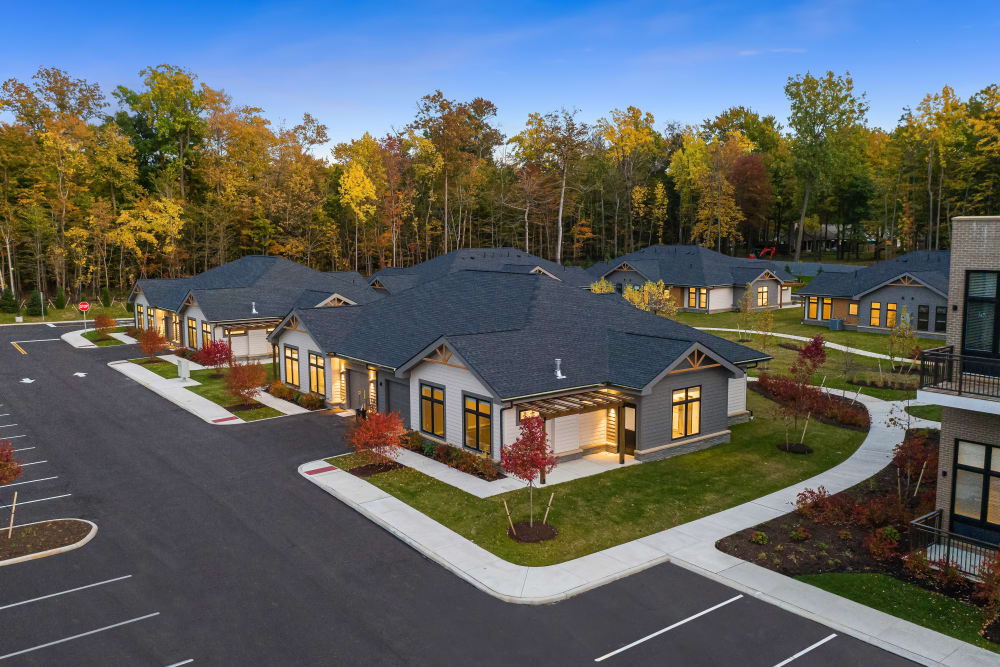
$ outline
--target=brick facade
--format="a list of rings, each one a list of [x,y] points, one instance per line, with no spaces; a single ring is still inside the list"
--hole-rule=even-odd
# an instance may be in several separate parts
[[[946,343],[957,352],[961,352],[963,327],[966,272],[970,270],[1000,270],[1000,216],[958,217],[952,219],[947,332]],[[940,444],[937,495],[937,507],[944,511],[944,526],[950,525],[950,512],[952,497],[952,483],[954,472],[955,440],[960,439],[985,444],[1000,445],[1000,416],[943,406]]]

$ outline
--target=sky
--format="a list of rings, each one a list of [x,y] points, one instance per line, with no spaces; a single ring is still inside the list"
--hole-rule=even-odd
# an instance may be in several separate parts
[[[906,106],[916,106],[924,95],[950,84],[962,98],[1000,80],[1000,49],[995,48],[1000,12],[996,2],[663,2],[437,3],[225,2],[175,0],[169,3],[45,3],[43,18],[34,3],[9,3],[0,13],[7,23],[0,41],[0,78],[29,79],[39,66],[54,66],[98,84],[109,94],[117,85],[140,88],[140,69],[163,62],[186,67],[210,87],[225,89],[237,104],[257,105],[276,126],[296,124],[306,111],[327,125],[332,144],[370,132],[378,137],[412,120],[418,98],[439,88],[453,100],[485,96],[499,107],[497,124],[508,136],[518,132],[530,112],[576,108],[588,123],[630,104],[653,113],[660,129],[669,122],[696,124],[732,105],[745,105],[784,122],[789,108],[782,89],[788,77],[805,72],[851,72],[857,90],[867,93],[870,124],[892,128]]]

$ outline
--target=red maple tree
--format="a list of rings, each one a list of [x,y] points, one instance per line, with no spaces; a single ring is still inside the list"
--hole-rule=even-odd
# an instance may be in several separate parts
[[[231,395],[240,400],[243,405],[250,405],[254,403],[254,398],[258,390],[266,381],[266,369],[257,362],[250,362],[246,363],[232,363],[225,379],[226,390]]]
[[[384,413],[378,412],[369,412],[366,418],[358,420],[351,429],[348,435],[348,442],[354,447],[356,452],[368,459],[371,463],[389,462],[393,461],[401,443],[401,438],[406,432],[401,418],[397,412]]]
[[[138,341],[141,348],[148,358],[153,359],[169,344],[164,335],[154,328],[147,328],[139,332]]]
[[[0,485],[9,484],[16,480],[22,472],[22,465],[14,457],[14,452],[10,440],[6,441],[0,441]]]
[[[556,466],[558,459],[550,450],[544,428],[544,420],[540,417],[530,417],[522,420],[520,424],[520,436],[511,444],[503,447],[501,451],[501,467],[513,476],[526,482],[529,487],[529,525],[533,526],[533,490],[535,479],[544,473],[549,473]]]
[[[232,364],[233,358],[230,346],[225,340],[214,340],[203,346],[196,354],[196,362],[204,366],[210,367],[216,370],[215,377],[220,376],[222,367]]]

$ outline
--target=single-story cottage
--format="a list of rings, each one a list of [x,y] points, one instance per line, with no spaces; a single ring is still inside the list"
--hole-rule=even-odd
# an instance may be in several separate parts
[[[527,416],[543,416],[553,450],[565,459],[599,451],[612,451],[641,460],[661,458],[729,441],[731,424],[746,420],[746,368],[769,358],[764,353],[637,309],[612,294],[599,295],[540,274],[459,270],[364,305],[335,308],[295,308],[268,337],[277,349],[281,381],[301,391],[322,394],[330,405],[400,413],[406,425],[430,440],[461,447],[499,459],[501,446],[517,438],[519,421]]]
[[[923,251],[912,252],[849,272],[822,272],[797,293],[803,304],[803,323],[862,331],[889,333],[904,314],[922,337],[945,338],[947,328],[950,251]]]
[[[662,280],[671,290],[672,297],[682,311],[711,313],[738,310],[748,284],[752,294],[755,309],[781,308],[792,303],[791,288],[797,284],[795,277],[773,261],[731,257],[698,245],[654,245],[590,267],[587,271],[591,283],[603,279],[612,283],[620,293],[626,285],[640,286],[648,281],[655,283]]]
[[[142,279],[137,281],[128,299],[134,306],[134,323],[139,328],[157,328],[172,344],[196,349],[216,339],[228,340],[235,357],[243,359],[271,357],[273,350],[265,336],[295,307],[319,307],[362,304],[381,298],[356,271],[321,272],[280,257],[252,255],[241,258],[192,277],[173,279]]]
[[[457,271],[473,270],[512,273],[528,273],[544,275],[577,287],[587,286],[590,282],[584,270],[578,267],[567,267],[511,247],[495,248],[459,249],[406,268],[396,267],[383,268],[369,277],[369,284],[379,292],[396,294],[412,287]]]

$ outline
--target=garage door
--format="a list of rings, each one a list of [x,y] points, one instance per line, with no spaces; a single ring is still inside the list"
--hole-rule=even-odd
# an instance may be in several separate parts
[[[388,411],[398,413],[404,424],[408,426],[410,422],[409,415],[409,388],[407,384],[393,380],[386,379],[385,386],[387,397]]]

